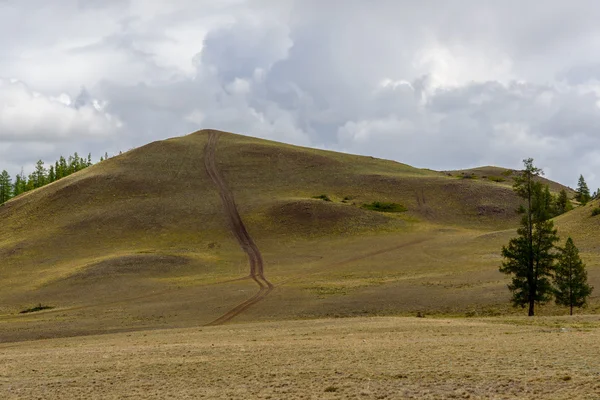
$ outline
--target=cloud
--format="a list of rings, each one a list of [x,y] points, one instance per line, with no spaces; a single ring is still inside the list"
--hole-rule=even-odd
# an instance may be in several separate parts
[[[449,2],[382,0],[370,3],[358,0],[304,1],[235,0],[219,1],[184,0],[173,2],[70,0],[51,5],[40,1],[34,7],[13,0],[0,2],[0,75],[20,82],[4,81],[0,101],[0,142],[6,147],[23,140],[37,141],[41,156],[59,151],[56,141],[100,154],[208,127],[293,143],[389,158],[423,167],[445,169],[491,164],[519,168],[523,158],[533,157],[551,178],[573,186],[582,172],[592,188],[600,186],[599,166],[600,90],[600,9],[593,0],[582,0],[575,5],[556,0],[545,1],[543,6],[515,1],[495,2],[468,0]],[[3,160],[13,164],[23,163],[4,151]],[[10,112],[9,101],[20,106]]]
[[[52,141],[78,140],[96,137],[105,137],[113,135],[120,129],[122,124],[119,119],[103,111],[103,105],[89,98],[83,93],[72,106],[69,96],[65,94],[53,98],[31,90],[24,83],[13,80],[0,80],[0,141],[24,142],[41,141],[47,140]]]

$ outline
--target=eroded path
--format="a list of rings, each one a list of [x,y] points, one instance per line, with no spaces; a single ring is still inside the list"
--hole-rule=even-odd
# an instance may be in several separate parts
[[[207,173],[217,188],[232,230],[241,248],[248,256],[250,271],[247,277],[255,281],[259,287],[259,291],[254,296],[230,310],[222,316],[207,325],[218,325],[227,322],[263,299],[273,290],[274,286],[268,281],[264,275],[264,263],[260,251],[248,232],[240,216],[235,203],[234,198],[225,181],[217,167],[215,159],[219,132],[211,131],[208,135],[208,141],[205,148],[204,160]]]

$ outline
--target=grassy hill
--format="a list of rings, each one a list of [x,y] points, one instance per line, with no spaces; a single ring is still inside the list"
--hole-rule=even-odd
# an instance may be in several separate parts
[[[299,147],[222,132],[216,147],[216,164],[233,196],[243,223],[261,251],[266,275],[276,288],[264,299],[236,317],[234,321],[353,315],[433,313],[458,314],[489,314],[509,312],[505,277],[498,272],[500,247],[513,235],[519,219],[514,212],[520,201],[512,192],[509,173],[489,166],[478,170],[445,172],[417,169],[397,162]],[[10,201],[0,207],[0,340],[149,328],[207,324],[255,294],[257,285],[248,278],[248,261],[233,233],[218,190],[204,168],[205,149],[210,131],[200,131],[187,136],[155,142],[110,159]],[[600,288],[598,217],[591,218],[588,207],[582,207],[556,219],[560,233],[571,234],[588,264],[591,283]],[[407,211],[395,213],[378,212],[363,206],[374,202],[400,204]],[[56,308],[26,315],[17,313],[39,303]],[[563,187],[552,182],[553,191]],[[477,176],[465,178],[463,172]],[[598,307],[594,298],[592,311]]]

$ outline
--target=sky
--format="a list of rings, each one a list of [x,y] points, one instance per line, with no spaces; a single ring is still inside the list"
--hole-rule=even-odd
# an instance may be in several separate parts
[[[211,128],[295,144],[396,160],[418,167],[440,170],[460,169],[486,165],[521,168],[523,159],[532,157],[549,178],[575,188],[580,173],[593,191],[600,186],[600,7],[595,0],[494,1],[478,0],[437,1],[385,0],[169,0],[0,0],[0,168],[15,174],[23,168],[29,173],[37,159],[53,162],[59,155],[92,153],[96,161],[104,153],[114,154],[154,141]]]

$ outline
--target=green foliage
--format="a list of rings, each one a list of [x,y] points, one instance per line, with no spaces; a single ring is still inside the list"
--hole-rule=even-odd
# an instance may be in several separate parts
[[[568,197],[567,193],[565,189],[562,189],[557,197],[556,196],[555,205],[556,215],[560,215],[573,209],[573,206],[571,202]]]
[[[367,204],[363,204],[362,207],[363,208],[375,211],[384,212],[390,212],[394,213],[407,211],[407,208],[403,205],[398,203],[384,202],[377,201]]]
[[[46,169],[44,161],[38,159],[34,172],[27,176],[22,172],[16,175],[14,183],[11,188],[11,195],[16,196],[28,191],[38,188],[72,174],[88,167],[92,165],[91,154],[88,155],[87,159],[80,157],[76,152],[66,160],[62,155],[53,165]],[[2,183],[0,179],[0,204],[3,204],[1,190]]]
[[[501,272],[512,276],[512,280],[508,287],[512,294],[512,300],[513,306],[529,306],[528,315],[533,316],[535,304],[547,302],[551,297],[553,289],[551,283],[552,274],[556,257],[554,250],[555,244],[559,239],[553,224],[549,219],[551,215],[549,192],[548,187],[534,180],[544,172],[533,166],[533,159],[524,160],[525,170],[515,178],[514,191],[526,201],[526,205],[520,208],[519,212],[523,214],[520,227],[517,231],[518,236],[510,240],[507,246],[503,246],[502,255],[505,259],[500,268]]]
[[[600,207],[595,207],[592,211],[591,215],[593,216],[591,217],[596,216],[600,215]]]
[[[458,176],[462,179],[475,179],[477,178],[475,174],[473,173],[462,173],[462,175]]]
[[[491,181],[499,183],[507,181],[506,180],[506,179],[502,177],[493,176],[489,176],[487,179]]]
[[[314,196],[312,197],[315,199],[319,199],[329,202],[333,201],[325,194],[320,194],[322,195]]]
[[[578,250],[570,236],[566,242],[564,249],[561,249],[557,264],[554,278],[555,288],[555,298],[556,304],[570,307],[570,313],[572,316],[574,307],[583,307],[586,303],[593,289],[587,282],[587,273],[585,269],[585,265],[580,258]]]
[[[510,176],[514,173],[513,172],[512,170],[506,170],[501,173],[501,175],[502,175],[506,177]]]
[[[0,174],[0,204],[2,204],[9,200],[12,196],[13,192],[12,185],[12,180],[10,176],[6,170],[3,170]]]
[[[584,175],[580,175],[578,182],[575,199],[581,203],[583,205],[587,204],[591,199],[591,196],[590,191],[587,185],[583,176]]]
[[[21,314],[36,312],[48,309],[52,309],[55,307],[44,305],[43,306],[40,302],[37,306],[20,311],[20,315]]]

